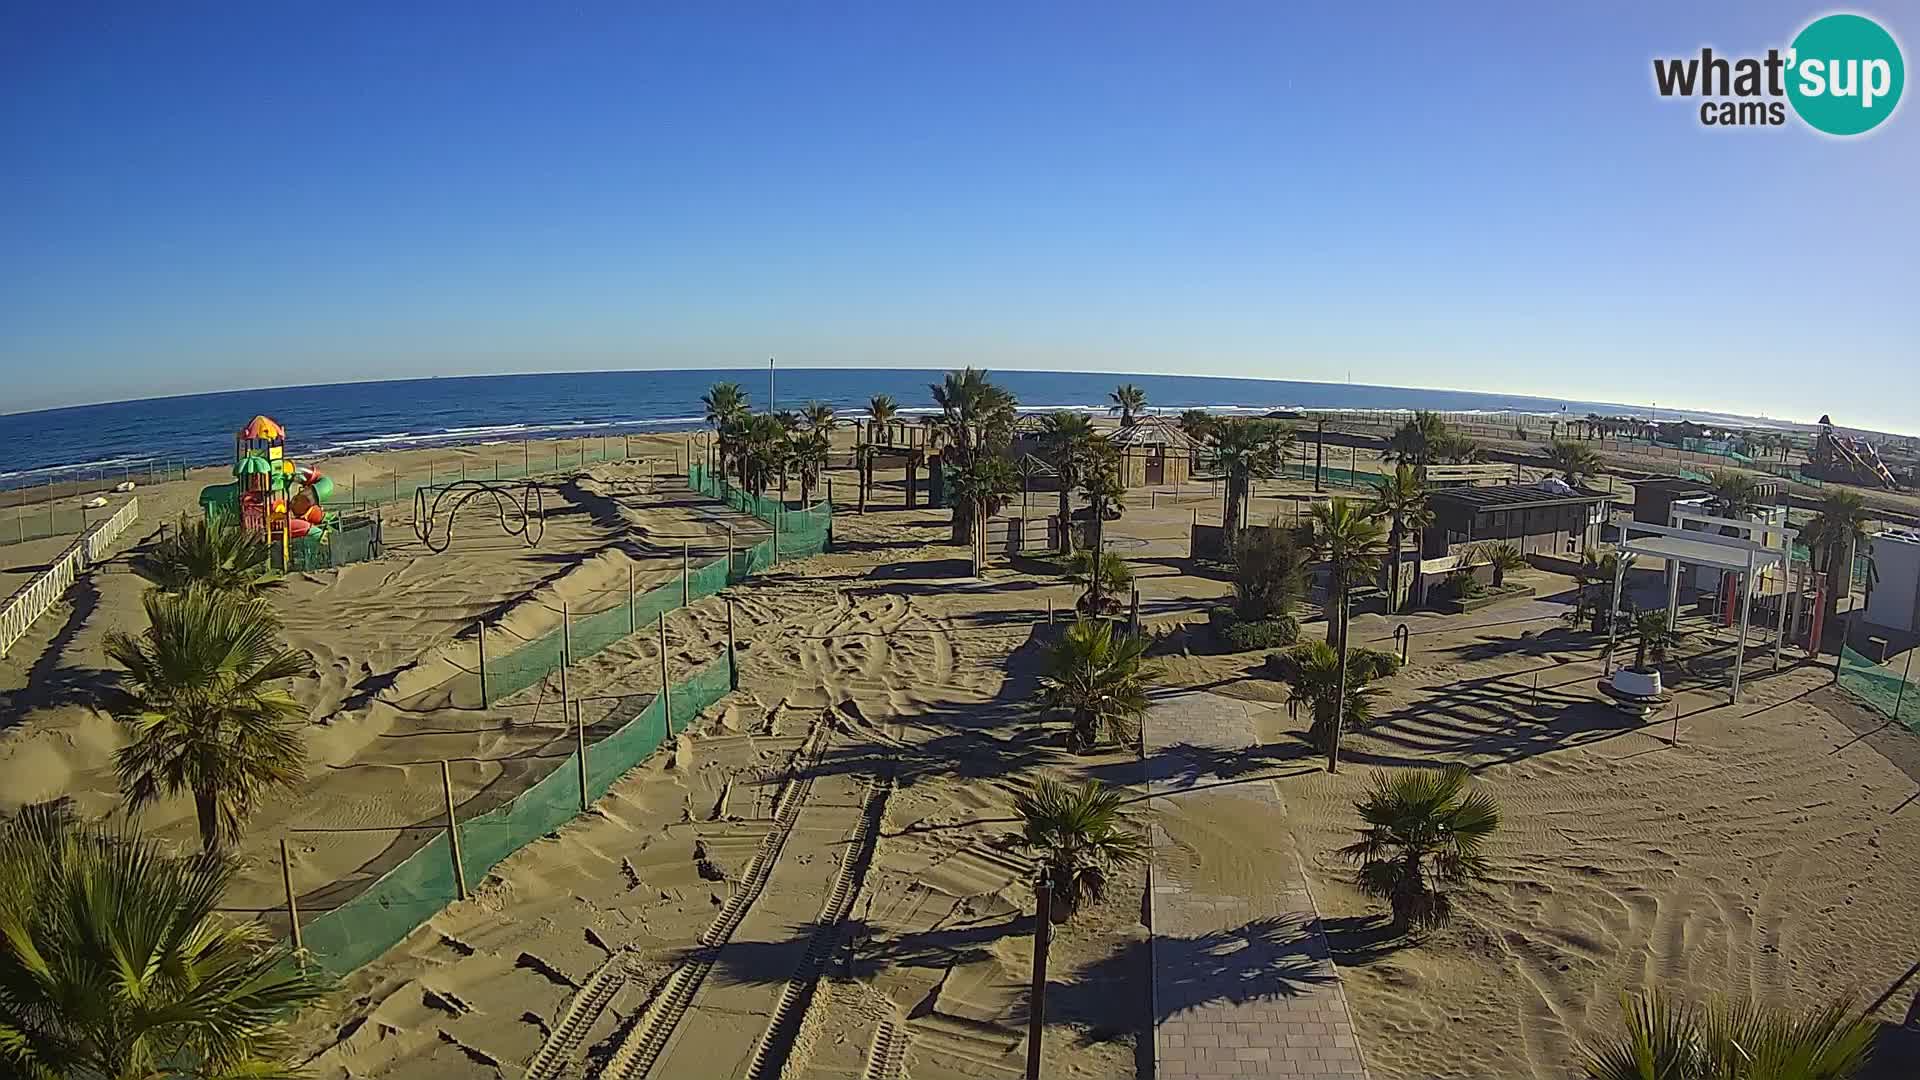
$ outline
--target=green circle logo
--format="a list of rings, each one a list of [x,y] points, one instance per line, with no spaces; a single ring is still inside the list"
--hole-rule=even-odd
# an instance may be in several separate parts
[[[1794,38],[1789,56],[1788,97],[1796,113],[1812,128],[1831,135],[1848,136],[1865,133],[1882,123],[1897,107],[1904,85],[1904,66],[1900,49],[1890,33],[1872,20],[1855,14],[1833,14],[1813,21]]]

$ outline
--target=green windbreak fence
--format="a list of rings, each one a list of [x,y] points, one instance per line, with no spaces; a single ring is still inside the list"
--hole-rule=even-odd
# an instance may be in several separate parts
[[[1888,719],[1899,722],[1910,730],[1920,732],[1920,687],[1908,682],[1902,675],[1877,664],[1848,647],[1843,646],[1838,680],[1841,687]]]
[[[458,895],[447,834],[440,832],[361,894],[303,925],[303,946],[330,973],[342,977],[393,947]],[[469,886],[479,883],[492,869],[529,842],[551,834],[581,813],[578,752],[568,754],[551,773],[504,805],[459,824],[461,863]],[[638,716],[587,749],[589,800],[603,796],[621,776],[652,754],[670,735],[658,696]],[[674,731],[682,730],[691,717],[728,694],[732,676],[729,656],[723,654],[671,690]]]
[[[599,463],[633,461],[633,443],[623,436],[583,439],[573,446],[562,446],[559,442],[539,444],[530,443],[475,448],[443,460],[429,460],[425,466],[404,472],[355,469],[342,474],[329,472],[341,496],[376,506],[392,503],[411,503],[418,488],[467,480],[505,481],[566,473]],[[328,472],[324,458],[316,464],[324,472]]]
[[[534,685],[557,670],[570,645],[573,662],[592,655],[634,632],[649,632],[662,613],[710,595],[780,560],[824,552],[831,532],[831,508],[823,502],[805,510],[787,510],[768,500],[747,495],[710,476],[696,462],[689,486],[776,525],[774,536],[734,553],[689,569],[685,582],[674,580],[613,608],[570,618],[565,632],[558,629],[486,665],[487,693],[495,699]],[[343,976],[391,948],[458,895],[448,838],[444,830],[351,900],[302,925],[303,946],[328,971]],[[459,824],[461,863],[470,887],[520,847],[552,833],[581,812],[578,753],[569,753],[552,772],[503,806]],[[587,797],[597,799],[699,713],[727,695],[735,676],[730,654],[725,653],[670,688],[664,704],[658,694],[638,715],[587,749]]]

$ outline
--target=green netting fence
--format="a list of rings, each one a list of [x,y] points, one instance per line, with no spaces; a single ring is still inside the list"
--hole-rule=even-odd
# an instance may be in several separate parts
[[[444,460],[429,459],[424,466],[406,472],[357,469],[339,473],[328,470],[324,460],[315,464],[334,479],[336,492],[349,501],[362,501],[374,506],[412,502],[419,488],[467,480],[504,481],[572,472],[597,463],[636,461],[633,444],[630,438],[612,436],[582,440],[570,448],[557,442],[542,444],[526,443],[495,448],[474,448]],[[694,449],[690,444],[684,452],[690,455]]]
[[[485,696],[497,699],[540,682],[559,669],[563,658],[578,662],[633,633],[649,631],[663,613],[710,595],[780,560],[816,554],[826,549],[831,533],[831,507],[824,502],[798,511],[734,489],[695,463],[689,486],[765,520],[775,528],[769,538],[704,564],[619,606],[568,619],[564,629],[558,629],[485,666]],[[448,834],[441,831],[356,897],[302,925],[302,945],[325,970],[343,976],[390,949],[458,895]],[[730,650],[668,689],[665,703],[658,694],[637,716],[587,748],[587,802],[603,796],[618,779],[729,692],[736,676]],[[462,870],[471,886],[519,848],[553,832],[582,812],[578,752],[568,754],[550,774],[502,806],[458,824]]]
[[[1920,732],[1920,686],[1909,682],[1904,676],[1872,661],[1849,647],[1843,645],[1838,676],[1839,685],[1846,691],[1890,720],[1896,721],[1913,731]]]
[[[459,895],[447,833],[443,830],[359,895],[302,926],[303,945],[313,959],[331,974],[342,976],[383,954]],[[505,859],[532,841],[553,833],[582,812],[579,785],[579,755],[570,752],[550,774],[502,806],[458,824],[463,875],[470,885],[476,884]],[[650,756],[669,736],[683,729],[693,716],[728,694],[733,676],[730,655],[723,654],[671,689],[672,732],[658,695],[638,716],[587,748],[587,796],[590,801],[605,795],[621,776]]]

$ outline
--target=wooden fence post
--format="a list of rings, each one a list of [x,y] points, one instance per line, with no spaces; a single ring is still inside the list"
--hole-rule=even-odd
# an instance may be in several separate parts
[[[292,883],[289,854],[286,840],[282,839],[279,844],[283,870],[283,881],[287,909],[290,922],[290,935],[296,955],[304,953],[303,937],[299,919],[296,899]],[[304,958],[301,962],[304,971]]]
[[[739,690],[739,676],[737,664],[737,651],[735,631],[735,614],[733,600],[727,599],[727,652],[729,665],[730,689],[735,691]]]
[[[451,787],[449,762],[444,759],[440,762],[442,776],[447,828],[458,899],[465,901],[469,895],[464,869],[462,850]]]
[[[490,701],[486,667],[487,660],[486,653],[485,620],[477,620],[476,624],[478,644],[479,664],[478,662],[480,694],[483,709],[490,708]]]
[[[667,642],[664,610],[658,617],[658,632],[660,659],[660,693],[666,733],[670,738],[673,734],[672,714],[668,673]]]
[[[683,541],[682,582],[683,590],[683,607],[691,604],[690,593],[690,541]]]

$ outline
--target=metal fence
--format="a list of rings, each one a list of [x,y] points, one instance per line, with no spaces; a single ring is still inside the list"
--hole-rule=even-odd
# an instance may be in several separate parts
[[[84,568],[103,560],[114,542],[139,516],[138,499],[129,500],[114,513],[99,520],[40,573],[9,597],[0,613],[0,656],[5,656],[38,618],[52,608]]]

